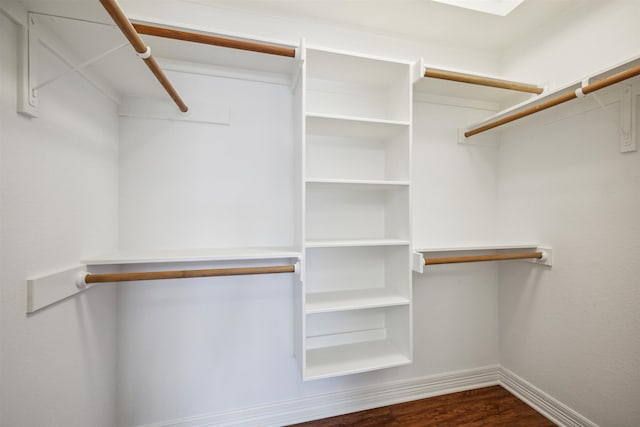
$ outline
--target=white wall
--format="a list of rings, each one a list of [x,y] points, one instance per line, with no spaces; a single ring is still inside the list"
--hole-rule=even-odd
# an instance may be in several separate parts
[[[39,118],[31,120],[16,114],[17,35],[13,24],[0,13],[0,162],[0,330],[0,423],[4,426],[113,426],[115,421],[115,347],[116,292],[108,287],[96,289],[29,316],[25,314],[27,277],[40,275],[76,264],[84,257],[115,249],[117,242],[117,123],[114,105],[77,77],[67,77],[39,91]],[[59,70],[59,66],[43,55],[42,70]]]
[[[605,426],[627,426],[640,424],[640,410],[636,402],[640,394],[640,317],[639,312],[640,254],[640,153],[619,153],[617,124],[619,104],[613,103],[603,112],[592,99],[586,98],[569,106],[559,107],[503,134],[499,154],[499,197],[498,209],[501,233],[505,238],[538,241],[553,248],[553,268],[549,269],[522,263],[504,264],[500,271],[500,362],[505,367],[598,424]],[[600,95],[605,102],[610,95]]]
[[[571,9],[566,13],[548,21],[528,38],[513,44],[504,54],[501,61],[500,75],[545,84],[551,89],[578,81],[605,68],[625,61],[640,54],[640,28],[637,24],[637,19],[640,14],[640,2],[633,0],[611,0],[603,1],[594,0],[585,2],[581,7]]]
[[[500,353],[502,365],[600,425],[613,426],[639,425],[640,421],[637,399],[640,394],[640,318],[638,314],[640,265],[636,257],[640,251],[640,230],[638,223],[640,208],[640,156],[638,152],[621,154],[618,149],[618,103],[609,104],[607,112],[601,110],[593,99],[586,98],[523,120],[502,135],[499,153],[498,210],[501,237],[537,241],[553,246],[554,266],[549,270],[518,263],[502,266],[500,273]],[[620,0],[590,3],[569,19],[551,22],[531,40],[513,46],[504,59],[503,71],[507,74],[541,77],[555,86],[578,80],[599,70],[640,54],[640,28],[637,24],[640,2]],[[597,94],[608,104],[616,95]]]
[[[230,108],[230,124],[224,125],[127,118],[121,118],[120,197],[121,249],[137,249],[278,246],[293,246],[293,143],[291,94],[288,86],[171,72],[170,78],[181,90],[181,94],[195,103],[215,99]],[[293,277],[288,275],[201,279],[125,286],[120,291],[120,341],[118,394],[120,425],[134,425],[274,401],[290,396],[300,377],[293,359]]]
[[[120,291],[118,398],[119,425],[127,426],[215,413],[393,381],[497,364],[497,267],[479,266],[472,269],[437,270],[416,279],[414,311],[415,354],[412,366],[304,383],[294,358],[293,278],[288,276],[204,279],[123,286]],[[121,248],[144,248],[279,245],[292,245],[294,170],[293,100],[288,86],[197,75],[171,73],[171,77],[193,103],[211,96],[230,103],[231,124],[217,125],[121,118],[120,182]],[[420,199],[417,220],[433,226],[417,226],[424,243],[435,236],[446,239],[465,215],[451,216],[445,207],[450,198],[446,191],[431,192],[430,185],[436,178],[449,190],[474,196],[463,209],[474,209],[476,220],[467,230],[477,230],[476,239],[490,235],[494,227],[496,147],[488,147],[482,154],[447,139],[463,121],[480,119],[487,111],[425,104],[416,104],[416,179],[420,182],[413,197]],[[439,175],[444,170],[435,167],[442,155],[465,164],[464,173],[452,167],[444,180]]]
[[[293,356],[293,280],[289,277],[219,278],[122,287],[120,293],[118,400],[118,425],[127,426],[220,412],[363,386],[497,364],[497,271],[494,265],[471,269],[459,268],[453,273],[439,271],[416,279],[414,312],[415,360],[411,366],[304,383]],[[230,126],[121,119],[120,192],[120,242],[122,248],[293,245],[293,157],[292,96],[287,86],[174,73],[170,76],[190,100],[216,97],[231,104]],[[166,5],[149,7],[139,2],[122,2],[130,16],[164,19],[178,25],[198,25],[222,32],[243,32],[255,36],[296,42],[304,35],[309,43],[412,60],[431,53],[432,63],[441,60],[447,65],[493,72],[496,63],[490,56],[420,43],[397,40],[309,22],[285,22],[188,4],[176,9]],[[430,181],[436,176],[437,155],[444,153],[468,166],[465,174],[450,173],[450,188],[475,195],[476,221],[466,229],[480,230],[476,238],[483,238],[493,229],[495,192],[495,147],[480,154],[432,137],[451,134],[461,122],[478,120],[487,112],[454,108],[439,116],[439,125],[428,116],[439,106],[417,106],[416,117],[427,122],[417,132],[422,172],[414,178]],[[447,192],[441,191],[417,212],[428,220],[446,220],[449,232],[456,230],[461,216],[448,217],[441,204]],[[418,229],[427,240],[440,226]],[[468,179],[477,185],[464,189]]]
[[[471,241],[485,241],[494,239],[495,227],[497,150],[495,146],[475,147],[457,144],[457,128],[481,119],[492,112],[475,108],[420,102],[415,102],[413,108],[412,199],[413,230],[411,234],[415,248],[453,245]],[[498,363],[497,266],[490,264],[476,265],[436,266],[428,268],[425,274],[413,274],[415,362],[426,372],[444,372]]]
[[[198,104],[210,100],[230,111],[230,124],[214,124],[128,118],[121,118],[120,143],[120,249],[159,248],[177,249],[191,248],[273,246],[289,247],[293,245],[293,142],[291,94],[287,86],[172,72],[168,74],[174,84],[181,89],[181,95],[195,103],[196,115]]]

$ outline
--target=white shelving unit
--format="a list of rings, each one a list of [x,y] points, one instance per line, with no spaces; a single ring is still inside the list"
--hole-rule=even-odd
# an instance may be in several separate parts
[[[304,279],[299,298],[298,314],[300,319],[298,356],[305,380],[357,373],[411,363],[410,181],[411,125],[411,64],[320,49],[307,48],[302,85],[299,94],[304,113],[301,118],[301,231],[305,263]]]

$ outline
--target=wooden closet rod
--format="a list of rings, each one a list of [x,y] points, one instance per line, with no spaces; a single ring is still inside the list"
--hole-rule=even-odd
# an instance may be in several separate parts
[[[254,42],[209,35],[142,24],[138,24],[134,23],[133,26],[138,33],[147,35],[198,43],[250,51],[294,58],[296,54],[295,48]]]
[[[182,112],[187,112],[188,108],[167,77],[158,64],[154,57],[150,55],[150,50],[139,36],[135,29],[115,0],[100,0],[100,2],[112,18],[133,47],[141,59],[142,59]]]
[[[427,77],[454,81],[478,85],[500,88],[529,93],[540,94],[543,92],[543,88],[532,85],[521,83],[478,76],[474,76],[466,74],[436,69],[425,68],[424,76]]]
[[[608,77],[582,87],[576,91],[570,91],[536,105],[530,107],[497,120],[467,131],[464,135],[468,137],[472,136],[514,121],[552,107],[577,98],[580,91],[585,95],[623,81],[636,76],[640,75],[640,65],[638,65]]]
[[[525,253],[518,253],[504,254],[488,255],[466,256],[434,258],[424,258],[425,265],[449,264],[454,263],[480,262],[485,261],[519,260],[520,259],[542,259],[544,253],[540,252],[527,252]]]
[[[282,266],[274,266],[254,267],[234,268],[191,270],[182,270],[149,272],[118,273],[110,274],[87,274],[84,279],[86,284],[97,283],[106,283],[132,281],[154,280],[209,277],[262,274],[289,273],[295,272],[295,265],[286,265]]]

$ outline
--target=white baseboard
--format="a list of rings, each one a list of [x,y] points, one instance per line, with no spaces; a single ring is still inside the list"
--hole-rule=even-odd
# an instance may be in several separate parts
[[[562,427],[599,427],[591,421],[528,382],[501,366],[498,371],[500,384],[506,389],[543,415],[555,423]]]
[[[193,427],[218,426],[279,426],[339,415],[408,401],[499,384],[499,365],[484,367],[393,382],[384,384],[319,395],[236,410],[150,424],[140,427]]]
[[[404,402],[499,384],[550,420],[562,427],[598,427],[596,424],[505,368],[495,365],[484,367],[399,381],[373,386],[356,388],[343,391],[318,395],[235,410],[149,424],[139,427],[197,427],[220,426],[280,426],[359,411]]]

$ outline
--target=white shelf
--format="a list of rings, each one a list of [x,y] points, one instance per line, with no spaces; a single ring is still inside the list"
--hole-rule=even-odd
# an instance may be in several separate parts
[[[306,300],[305,311],[307,314],[346,310],[351,310],[402,305],[406,305],[410,303],[408,298],[393,292],[387,289],[379,288],[381,289],[365,289],[346,291],[327,292],[306,294]]]
[[[163,58],[190,63],[199,63],[222,68],[226,67],[239,70],[250,70],[272,75],[291,76],[293,65],[297,60],[293,58],[276,55],[272,55],[245,50],[233,49],[205,44],[195,43],[185,43],[184,41],[146,35],[142,35],[143,40],[148,40],[153,49],[153,55],[159,58]],[[290,46],[280,45],[286,47],[297,48],[297,46]]]
[[[170,72],[176,69],[190,68],[195,64],[203,64],[209,72],[213,68],[219,73],[246,75],[248,72],[252,77],[277,82],[289,82],[299,59],[197,43],[192,43],[160,37],[141,35],[153,49],[153,54],[164,70]],[[97,74],[115,93],[126,94],[131,97],[150,97],[167,96],[156,81],[149,77],[149,70],[127,47],[112,53],[108,56],[86,67],[87,71]],[[80,59],[92,58],[99,52],[104,52],[123,42],[122,34],[110,25],[97,25],[79,20],[47,15],[46,20],[41,18],[41,27],[45,25],[56,37],[64,45]],[[166,24],[175,29],[182,29],[191,32],[221,36],[204,27],[178,28],[172,23],[153,22],[160,25]],[[78,34],[91,34],[91,37],[78,37]],[[284,45],[273,40],[274,45]],[[237,37],[232,34],[221,35]],[[175,77],[170,75],[172,82]],[[123,74],[129,78],[123,79]]]
[[[500,88],[458,82],[428,77],[421,77],[414,85],[414,93],[420,93],[464,99],[468,99],[499,104],[520,102],[527,99],[534,97],[536,94]],[[495,78],[493,79],[502,80],[493,76],[481,75],[473,73],[463,73],[473,76]]]
[[[356,119],[334,116],[307,116],[306,151],[306,177],[340,179],[408,181],[410,168],[409,156],[410,152],[410,123],[402,122]]]
[[[539,105],[564,93],[572,92],[581,87],[583,81],[595,82],[606,78],[630,68],[640,65],[640,56],[637,56],[589,76],[584,79],[559,87],[536,96],[498,112],[479,122],[477,122],[465,127],[466,130],[474,129],[503,118],[508,115],[512,115],[536,105]],[[626,80],[625,84],[640,80],[640,78],[636,77],[634,79]]]
[[[401,121],[339,115],[312,113],[306,113],[306,130],[307,134],[311,134],[357,138],[382,140],[391,138],[403,132],[411,123],[407,121]]]
[[[306,104],[307,112],[327,114],[334,114],[339,116],[372,118],[392,121],[396,120],[410,122],[410,103],[409,105],[411,87],[410,82],[411,64],[407,62],[388,61],[316,49],[308,49],[306,57],[307,82],[306,89]]]
[[[355,247],[382,246],[402,246],[409,245],[411,241],[400,239],[370,239],[338,240],[309,240],[305,242],[305,247],[310,248]]]
[[[309,79],[317,79],[339,81],[352,84],[381,88],[387,88],[395,80],[403,76],[410,68],[411,63],[390,59],[367,56],[354,53],[308,47],[307,52],[307,70]]]
[[[445,252],[468,251],[495,250],[519,249],[530,248],[535,248],[540,245],[537,243],[515,242],[516,243],[500,242],[493,243],[487,242],[459,242],[461,243],[423,246],[416,245],[414,248],[414,252]]]
[[[398,239],[409,240],[410,233],[409,220],[409,186],[334,186],[307,186],[306,197],[306,232],[307,240],[377,240]]]
[[[307,350],[307,362],[305,379],[316,379],[344,375],[409,364],[411,361],[409,357],[396,349],[391,342],[384,340],[373,341]]]
[[[306,179],[305,182],[309,185],[315,186],[316,185],[334,185],[346,188],[354,188],[370,186],[370,187],[379,189],[386,188],[406,187],[410,185],[409,181],[378,180],[358,180],[326,179]]]
[[[212,261],[234,261],[272,259],[281,259],[298,258],[302,255],[291,248],[277,248],[255,247],[253,248],[222,248],[152,251],[126,251],[88,259],[84,260],[83,263],[89,265],[108,265],[131,264],[162,263],[203,262]]]
[[[498,76],[457,69],[445,68],[424,63],[421,59],[413,66],[413,74],[414,82],[413,86],[414,98],[428,101],[429,95],[438,98],[450,98],[470,101],[471,100],[498,107],[504,105],[511,105],[538,95],[530,90],[542,91],[542,87],[535,83],[515,81]],[[468,82],[462,82],[429,76],[425,77],[426,70],[430,70],[432,74],[447,74],[453,77],[467,78],[473,81],[491,83],[509,87],[509,89]]]

